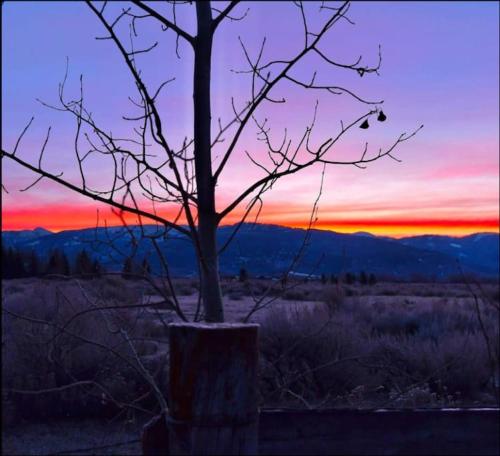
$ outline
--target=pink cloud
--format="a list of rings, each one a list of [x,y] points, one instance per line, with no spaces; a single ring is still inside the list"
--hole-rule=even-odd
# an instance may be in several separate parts
[[[426,177],[429,179],[446,179],[469,178],[498,177],[499,175],[498,169],[491,164],[483,163],[481,164],[468,164],[454,165],[445,167],[441,167],[428,173]]]

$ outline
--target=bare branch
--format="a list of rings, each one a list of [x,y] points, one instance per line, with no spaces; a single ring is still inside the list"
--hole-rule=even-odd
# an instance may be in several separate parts
[[[193,37],[174,23],[163,16],[143,2],[138,0],[132,0],[132,3],[140,8],[159,21],[168,29],[172,30],[179,36],[185,39],[192,46],[194,46],[194,37]]]
[[[133,207],[127,206],[107,198],[102,197],[96,194],[91,193],[66,181],[55,175],[44,170],[40,169],[2,149],[1,151],[1,155],[11,159],[26,168],[41,176],[53,181],[78,193],[91,198],[95,200],[109,205],[115,208],[159,222],[166,226],[171,228],[191,238],[191,232],[181,226],[174,224],[167,220],[161,217]]]
[[[20,135],[17,140],[13,150],[13,155],[17,154],[16,153],[21,140],[31,125],[34,119],[34,117],[31,117],[30,121],[28,123],[25,127]]]
[[[244,19],[247,15],[249,11],[249,7],[240,17],[236,17],[230,16],[231,11],[242,1],[240,0],[232,0],[229,4],[225,9],[221,11],[216,8],[211,8],[216,11],[220,14],[213,20],[212,25],[212,30],[215,31],[222,21],[226,18],[232,21],[240,21]]]

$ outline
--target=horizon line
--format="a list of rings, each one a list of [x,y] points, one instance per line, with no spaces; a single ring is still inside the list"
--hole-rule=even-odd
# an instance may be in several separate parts
[[[442,232],[418,232],[411,233],[409,229],[419,227],[411,224],[405,225],[398,225],[398,228],[406,228],[409,232],[399,235],[378,233],[368,228],[355,230],[343,231],[335,229],[335,223],[333,227],[311,226],[310,229],[316,231],[321,231],[330,232],[338,234],[349,234],[354,235],[367,234],[376,237],[385,237],[395,239],[417,236],[443,236],[459,238],[481,234],[495,234],[500,235],[497,225],[497,231],[484,230],[474,231],[461,234],[457,234]],[[100,229],[124,227],[125,225],[115,224],[117,225],[99,226],[63,227],[60,229],[48,228],[41,226],[36,226],[32,228],[25,227],[4,229],[2,225],[1,232],[9,232],[34,231],[38,229],[42,229],[52,234],[56,234],[68,231],[75,231],[95,229]],[[265,222],[246,222],[242,225],[272,226],[277,227],[304,230],[308,230],[308,224],[285,224]],[[237,221],[236,223],[227,223],[219,225],[219,227],[229,227],[238,225]],[[361,228],[363,223],[347,224],[348,226]],[[141,224],[138,223],[126,225],[131,227],[140,226]],[[157,226],[158,225],[145,223],[141,226]],[[453,225],[438,225],[443,228],[449,228]],[[380,227],[384,226],[383,223],[376,223],[375,226]],[[491,226],[485,225],[484,228],[491,228]],[[338,225],[342,227],[342,222]],[[467,225],[472,228],[471,224]],[[461,227],[457,226],[458,230]],[[182,226],[188,226],[183,224]]]

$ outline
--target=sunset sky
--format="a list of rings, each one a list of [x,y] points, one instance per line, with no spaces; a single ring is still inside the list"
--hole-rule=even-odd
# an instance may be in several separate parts
[[[305,61],[293,74],[308,81],[316,69],[320,81],[343,86],[370,100],[382,100],[387,122],[370,121],[369,130],[355,129],[331,151],[333,158],[360,157],[366,141],[372,154],[391,145],[402,132],[411,132],[424,123],[424,128],[411,140],[402,144],[395,153],[402,163],[387,158],[374,162],[364,169],[348,166],[330,167],[326,169],[316,228],[345,232],[366,231],[395,237],[428,233],[459,235],[499,229],[499,2],[353,2],[348,15],[356,25],[341,20],[326,36],[320,49],[340,62],[353,63],[361,54],[366,65],[377,64],[379,43],[382,51],[380,75],[368,74],[361,78],[354,72],[329,69],[312,58]],[[44,158],[44,167],[80,184],[73,148],[75,122],[68,114],[52,111],[37,102],[37,98],[56,105],[59,85],[69,58],[68,98],[78,97],[79,75],[83,74],[86,105],[102,126],[116,134],[127,134],[133,126],[120,117],[134,112],[127,96],[135,95],[134,84],[113,42],[94,39],[105,34],[103,26],[83,2],[4,2],[2,21],[2,148],[10,152],[31,116],[36,116],[33,124],[19,146],[19,155],[35,164],[48,127],[53,127]],[[246,69],[238,35],[255,57],[263,37],[267,37],[264,58],[290,58],[303,44],[300,12],[289,2],[242,2],[235,10],[235,16],[250,9],[245,20],[222,25],[215,40],[213,57],[212,92],[213,120],[230,118],[232,96],[240,106],[250,93],[249,78],[230,70]],[[108,209],[45,180],[26,192],[18,191],[32,182],[36,176],[5,159],[2,164],[2,181],[9,193],[2,192],[2,230],[31,229],[40,226],[55,231],[95,226],[96,211],[111,224],[121,223]],[[192,135],[192,52],[181,42],[179,60],[175,54],[175,34],[162,31],[154,20],[137,26],[143,48],[158,40],[160,46],[137,60],[146,81],[155,87],[164,80],[175,77],[158,102],[172,142],[181,145],[184,137]],[[370,109],[349,97],[302,90],[284,84],[276,89],[274,98],[287,97],[287,104],[267,104],[257,115],[268,118],[276,143],[280,142],[285,126],[293,139],[298,140],[311,119],[318,99],[318,118],[313,137],[316,144],[337,133],[342,119],[347,124]],[[280,180],[266,196],[259,222],[299,227],[307,226],[320,185],[321,166]],[[246,158],[245,150],[255,158],[267,156],[264,143],[256,140],[255,127],[252,123],[244,134],[217,187],[217,205],[221,210],[248,184],[263,174]],[[109,170],[97,160],[86,163],[86,172],[97,187],[110,179]],[[179,24],[194,34],[194,8],[180,5],[177,9]],[[307,4],[312,29],[324,15],[318,11],[319,3]],[[244,209],[243,205],[223,223],[234,223]],[[109,11],[108,19],[125,4],[113,4]],[[173,213],[172,207],[157,207],[162,216]],[[158,2],[150,5],[163,11]]]

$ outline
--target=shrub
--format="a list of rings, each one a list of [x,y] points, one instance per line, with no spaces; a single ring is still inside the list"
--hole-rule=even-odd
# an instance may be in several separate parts
[[[384,403],[393,406],[449,406],[484,403],[491,405],[495,400],[489,358],[483,336],[471,300],[466,304],[453,298],[419,302],[375,300],[370,304],[358,297],[339,296],[333,287],[324,292],[325,306],[307,307],[297,305],[284,312],[285,307],[271,311],[261,323],[262,392],[264,402],[269,405],[285,405],[304,406],[304,400],[309,404],[374,407]],[[492,345],[498,346],[498,312],[491,306],[484,304],[481,309],[484,323]]]
[[[287,300],[298,301],[302,301],[307,300],[308,294],[306,290],[295,288],[294,289],[290,289],[286,290],[283,294],[283,299]]]
[[[145,340],[143,328],[139,325],[135,309],[95,310],[96,306],[107,305],[101,301],[93,301],[95,281],[80,282],[85,286],[84,294],[74,281],[38,282],[36,286],[27,289],[23,295],[16,294],[4,304],[6,309],[34,320],[27,320],[15,317],[7,313],[2,320],[3,339],[2,354],[3,358],[2,385],[5,392],[13,390],[36,390],[58,387],[78,381],[96,381],[108,389],[111,396],[123,402],[135,400],[139,395],[139,389],[144,387],[146,380],[124,360],[134,362],[134,358],[125,340],[117,329],[121,328],[126,330],[134,344],[136,353],[145,360],[157,356],[159,348],[157,342]],[[119,409],[109,400],[101,400],[102,391],[96,387],[87,385],[68,389],[61,392],[33,396],[19,393],[9,393],[10,413],[22,418],[66,416],[88,416],[116,414]],[[126,294],[130,304],[134,295],[129,290]],[[49,321],[49,325],[33,322],[37,320]],[[150,375],[160,375],[162,370],[156,369]],[[102,347],[110,347],[114,354]],[[78,318],[72,317],[80,312]]]
[[[244,295],[244,294],[241,290],[239,291],[230,291],[227,295],[227,297],[231,300],[233,300],[238,301],[243,299]]]
[[[350,329],[346,326],[331,324],[329,319],[328,312],[323,306],[319,305],[310,310],[287,312],[280,310],[273,310],[262,323],[260,336],[261,346],[261,393],[266,404],[281,403],[294,398],[284,393],[285,389],[304,396],[306,400],[318,401],[331,391],[344,391],[354,388],[360,377],[360,367],[354,363],[340,361],[359,351],[359,340],[349,335]],[[272,387],[277,384],[287,387],[277,391]],[[331,360],[339,360],[338,364]]]
[[[490,359],[472,298],[386,298],[378,296],[349,296],[356,291],[353,287],[297,283],[285,293],[288,298],[298,301],[319,299],[319,302],[278,302],[266,313],[260,314],[260,389],[264,406],[338,406],[342,407],[491,405],[494,400]],[[105,415],[118,412],[108,397],[102,398],[100,389],[88,387],[37,397],[6,393],[10,389],[36,389],[60,386],[75,380],[96,379],[119,401],[129,401],[144,395],[136,404],[153,409],[156,403],[143,377],[127,363],[107,351],[66,334],[57,335],[55,328],[16,318],[6,313],[2,321],[3,337],[3,358],[2,383],[9,415],[51,417],[78,413],[82,416]],[[106,304],[134,304],[143,298],[144,281],[125,281],[119,275],[86,281],[23,279],[5,283],[5,308],[18,314],[63,325],[77,312]],[[175,319],[173,311],[160,311],[163,323],[146,309],[125,308],[88,312],[69,324],[66,329],[84,338],[112,347],[125,358],[133,360],[129,347],[116,329],[126,329],[143,364],[166,391],[168,344],[168,323]],[[499,334],[498,310],[491,303],[480,301],[479,305],[484,328],[493,348],[493,356],[498,360]],[[241,283],[233,279],[224,283],[224,295],[238,300],[252,289],[266,290],[272,283],[261,281]],[[391,289],[406,297],[420,286],[413,284],[400,284]],[[458,295],[464,291],[459,286],[445,290],[448,296]],[[188,279],[174,282],[177,289],[193,285]],[[485,293],[495,292],[492,287],[484,289]]]
[[[341,287],[335,286],[331,286],[324,291],[323,295],[323,299],[326,306],[330,315],[339,310],[344,301],[345,296],[343,291]]]
[[[244,268],[240,268],[239,275],[239,281],[242,282],[246,282],[248,279],[248,273],[246,269]]]

